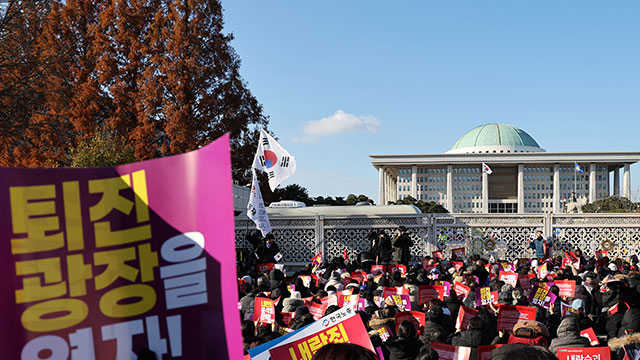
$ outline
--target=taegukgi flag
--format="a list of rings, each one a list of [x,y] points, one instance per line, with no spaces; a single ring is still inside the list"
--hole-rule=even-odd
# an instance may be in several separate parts
[[[264,204],[259,185],[257,178],[255,169],[251,169],[253,174],[250,197],[247,206],[247,215],[256,225],[261,232],[263,237],[272,230]]]
[[[272,191],[283,181],[294,173],[296,169],[296,162],[294,157],[287,151],[272,137],[262,128],[257,151],[254,158],[253,168],[266,172],[268,176],[269,185]]]
[[[488,175],[492,174],[492,170],[487,164],[483,163],[482,164],[482,172],[485,173],[490,174]]]

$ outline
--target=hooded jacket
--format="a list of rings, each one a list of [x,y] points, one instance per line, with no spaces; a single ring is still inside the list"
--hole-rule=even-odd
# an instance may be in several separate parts
[[[390,353],[390,360],[415,360],[419,353],[420,349],[423,345],[421,341],[417,338],[410,338],[390,337],[385,343]]]
[[[637,334],[627,335],[623,337],[616,338],[609,340],[608,345],[612,351],[616,351],[618,359],[622,359],[625,357],[625,353],[631,351],[637,352],[640,351],[640,333],[635,333]]]
[[[587,338],[580,336],[580,328],[578,320],[575,316],[566,316],[561,322],[557,330],[557,338],[552,339],[549,349],[551,352],[557,355],[557,348],[575,348],[590,347],[590,343]]]

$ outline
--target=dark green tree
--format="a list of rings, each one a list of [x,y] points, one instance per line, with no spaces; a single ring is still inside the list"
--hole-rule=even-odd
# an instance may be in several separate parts
[[[608,196],[600,199],[592,203],[586,205],[581,208],[584,213],[614,213],[635,212],[639,212],[640,208],[638,204],[631,201],[627,198],[614,196]]]
[[[426,202],[422,200],[418,200],[410,196],[404,198],[394,202],[391,201],[387,203],[390,205],[413,205],[419,208],[422,213],[448,213],[448,210],[441,205],[433,201]]]

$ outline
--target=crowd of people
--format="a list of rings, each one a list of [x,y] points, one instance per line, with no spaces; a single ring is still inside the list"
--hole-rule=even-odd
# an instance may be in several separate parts
[[[258,234],[249,234],[250,241],[255,247],[252,256],[248,256],[238,263],[239,292],[245,355],[249,349],[314,322],[308,305],[326,303],[331,296],[348,289],[365,302],[358,312],[375,348],[380,348],[385,359],[438,359],[438,353],[431,348],[434,343],[471,347],[471,360],[478,357],[477,348],[484,345],[506,344],[493,349],[491,359],[510,359],[516,350],[518,357],[534,359],[555,359],[558,349],[588,347],[593,343],[579,333],[592,328],[600,345],[610,347],[612,359],[637,359],[640,352],[640,269],[636,254],[626,259],[590,256],[577,249],[573,249],[571,261],[567,261],[564,254],[552,254],[552,243],[544,238],[541,232],[528,244],[533,251],[530,259],[497,259],[476,255],[465,257],[452,256],[445,258],[425,256],[421,262],[406,267],[406,273],[370,271],[373,264],[409,264],[409,249],[414,245],[404,229],[388,235],[383,231],[370,233],[371,248],[351,260],[340,257],[325,260],[320,264],[310,264],[292,274],[284,273],[280,266],[261,273],[255,265],[262,263],[277,263],[276,258],[280,251],[272,235],[263,240]],[[424,312],[426,321],[423,328],[417,329],[410,321],[395,324],[395,315],[403,309],[389,297],[380,302],[385,287],[404,288],[409,296],[412,310]],[[508,332],[498,331],[497,321],[501,305],[535,306],[535,320],[520,321]],[[471,290],[467,295],[452,290],[441,298],[433,298],[419,305],[418,286],[444,283],[463,284]],[[252,321],[256,296],[277,300],[275,324],[266,324]],[[529,289],[537,285],[556,295],[555,301],[546,307],[528,302]],[[499,279],[498,274],[506,261],[519,276],[530,278],[530,287],[518,283],[514,286]],[[497,303],[477,306],[475,288],[486,287],[498,292]],[[478,311],[465,328],[456,328],[456,318],[463,307]],[[559,288],[552,282],[561,280],[575,280],[574,296],[560,296]],[[390,330],[390,337],[383,339],[377,329],[384,326]],[[328,305],[324,316],[340,309],[337,305]],[[378,359],[377,353],[349,359]],[[328,348],[316,354],[320,359],[333,349]],[[352,275],[363,271],[368,275],[363,279]],[[539,274],[539,266],[546,264],[545,274]],[[292,314],[285,324],[283,313]],[[317,281],[304,282],[314,274]],[[562,310],[563,303],[569,306]]]

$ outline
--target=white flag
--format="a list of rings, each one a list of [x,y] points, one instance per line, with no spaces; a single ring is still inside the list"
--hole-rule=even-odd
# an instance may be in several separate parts
[[[296,163],[295,158],[291,155],[282,147],[262,128],[257,150],[253,164],[253,168],[266,172],[268,176],[268,180],[271,190],[274,191],[279,184],[294,173],[296,169]]]
[[[263,237],[272,230],[264,204],[255,170],[252,168],[253,177],[250,196],[247,208],[247,215],[256,225],[261,232]]]
[[[491,169],[487,164],[483,163],[482,164],[482,171],[483,173],[487,173],[488,175],[492,174],[492,170]]]

